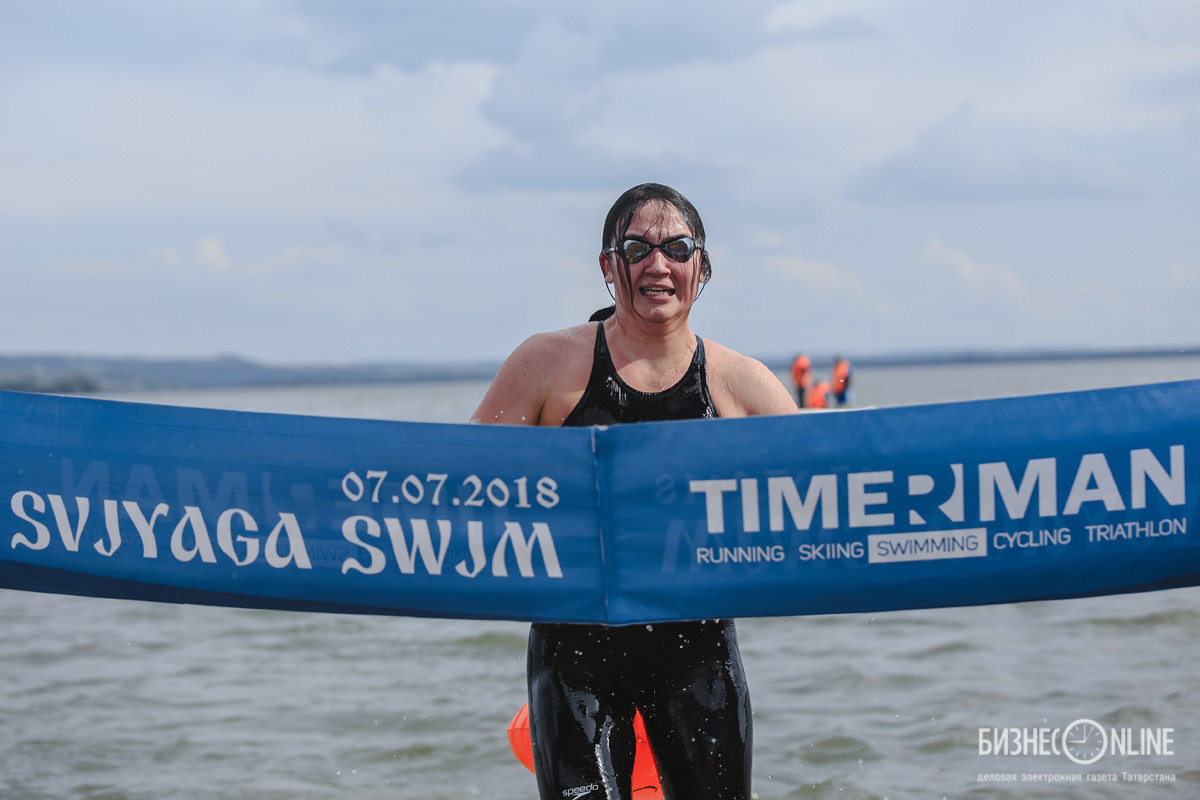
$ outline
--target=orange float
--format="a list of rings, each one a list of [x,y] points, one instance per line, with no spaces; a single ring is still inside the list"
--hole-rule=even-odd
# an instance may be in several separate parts
[[[633,796],[639,800],[661,800],[663,796],[656,768],[641,715],[637,711],[634,718],[634,728],[636,739],[636,746],[633,773]],[[534,769],[527,703],[517,713],[509,725],[507,733],[511,748],[517,759],[532,772]]]

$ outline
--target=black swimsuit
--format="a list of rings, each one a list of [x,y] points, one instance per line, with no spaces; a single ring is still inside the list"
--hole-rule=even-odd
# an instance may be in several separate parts
[[[632,719],[635,707],[641,711],[667,799],[749,800],[750,794],[751,752],[751,714],[749,697],[732,620],[708,620],[620,626],[535,623],[530,630],[528,660],[531,729],[538,784],[542,799],[631,800],[631,778],[635,744]],[[690,367],[677,384],[660,393],[643,393],[628,386],[615,371],[601,322],[597,331],[592,370],[583,396],[563,424],[569,426],[717,417],[707,386],[703,342],[699,339]]]
[[[587,385],[580,400],[563,422],[564,427],[702,418],[714,418],[718,416],[709,394],[706,376],[703,342],[697,335],[695,352],[687,371],[675,385],[659,393],[645,393],[628,386],[617,373],[612,361],[602,322],[597,329],[592,368]]]

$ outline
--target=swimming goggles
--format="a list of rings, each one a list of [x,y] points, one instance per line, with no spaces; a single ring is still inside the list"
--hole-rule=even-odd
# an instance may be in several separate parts
[[[619,250],[627,263],[632,264],[640,261],[647,257],[657,248],[672,259],[681,263],[688,261],[693,255],[697,248],[696,242],[691,237],[681,236],[667,240],[658,245],[634,238],[628,238],[623,241]],[[618,248],[608,248],[605,253],[618,252]]]

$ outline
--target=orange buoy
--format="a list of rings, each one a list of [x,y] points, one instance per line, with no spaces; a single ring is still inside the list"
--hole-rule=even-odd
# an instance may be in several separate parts
[[[635,712],[634,723],[636,746],[633,773],[633,796],[639,800],[661,800],[663,796],[654,760],[649,745],[643,721],[640,712]],[[508,728],[507,733],[511,749],[518,760],[532,772],[534,769],[527,703],[515,715]]]

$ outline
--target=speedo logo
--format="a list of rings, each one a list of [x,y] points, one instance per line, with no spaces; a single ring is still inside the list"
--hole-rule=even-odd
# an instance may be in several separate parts
[[[601,786],[595,782],[590,784],[562,790],[562,796],[569,798],[577,798],[595,791],[600,790]]]

